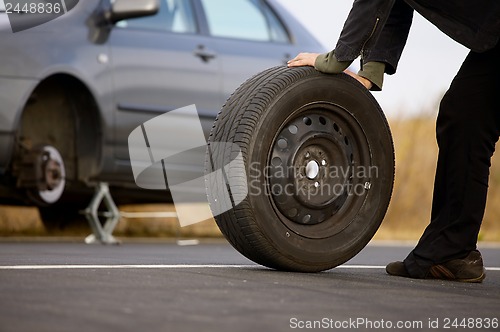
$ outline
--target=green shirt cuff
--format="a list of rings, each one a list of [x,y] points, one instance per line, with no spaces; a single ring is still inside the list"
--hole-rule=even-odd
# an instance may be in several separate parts
[[[380,91],[382,90],[384,75],[385,67],[385,63],[381,62],[368,62],[362,66],[364,67],[358,73],[358,75],[367,79],[372,82],[373,85],[371,89],[373,91]]]
[[[329,74],[336,74],[341,73],[348,68],[352,61],[338,61],[335,56],[332,50],[331,52],[320,54],[317,58],[314,65],[315,69],[321,72]]]

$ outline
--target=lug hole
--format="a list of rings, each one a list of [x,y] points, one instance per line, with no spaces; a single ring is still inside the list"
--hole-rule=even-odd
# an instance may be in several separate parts
[[[288,143],[287,140],[282,138],[278,140],[278,147],[282,149],[286,149],[288,147]]]
[[[272,159],[271,164],[274,166],[278,166],[282,165],[282,161],[281,158],[277,157],[276,157]]]
[[[290,133],[295,135],[295,133],[296,135],[298,131],[298,127],[294,125],[291,125],[288,129]]]

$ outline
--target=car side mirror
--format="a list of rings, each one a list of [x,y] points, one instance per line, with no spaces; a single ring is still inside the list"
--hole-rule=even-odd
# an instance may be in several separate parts
[[[159,10],[160,5],[158,0],[114,0],[111,6],[108,18],[113,24],[121,20],[134,18],[146,16],[155,15]]]

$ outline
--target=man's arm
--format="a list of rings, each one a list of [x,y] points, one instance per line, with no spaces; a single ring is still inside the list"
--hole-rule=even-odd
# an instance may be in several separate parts
[[[314,67],[316,60],[320,54],[318,53],[299,53],[295,58],[288,61],[288,67],[310,66]],[[363,77],[345,68],[344,73],[345,73],[358,80],[362,84],[369,90],[372,89],[373,85],[372,81],[369,78]],[[383,76],[383,70],[382,73]]]
[[[384,71],[392,74],[395,70],[405,44],[412,21],[413,9],[402,0],[356,0],[344,26],[335,50],[326,54],[304,53],[300,54],[289,62],[289,67],[300,66],[313,66],[319,71],[327,73],[342,73],[360,54],[362,57],[362,68],[358,74],[348,73],[362,83],[369,89],[380,90],[382,87]],[[373,84],[366,84],[365,80],[369,81]]]
[[[364,49],[363,54],[363,65],[369,62],[382,62],[386,64],[385,72],[391,75],[395,73],[401,56],[406,43],[410,28],[412,24],[414,9],[402,0],[396,0],[390,12],[388,19],[378,37],[376,43]]]

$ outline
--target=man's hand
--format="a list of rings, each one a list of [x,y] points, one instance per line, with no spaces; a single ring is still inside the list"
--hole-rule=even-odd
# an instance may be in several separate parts
[[[357,80],[369,90],[372,88],[373,84],[371,81],[361,76],[360,76],[353,72],[347,69],[343,72],[354,78]]]
[[[290,67],[310,66],[314,67],[315,63],[316,60],[319,55],[319,53],[299,53],[295,58],[288,61],[287,65]]]
[[[317,53],[299,53],[295,58],[288,61],[287,63],[288,67],[310,66],[314,67],[317,57],[321,54]],[[354,73],[347,69],[343,72],[359,81],[363,86],[365,86],[368,90],[372,88],[373,85],[371,81]]]

